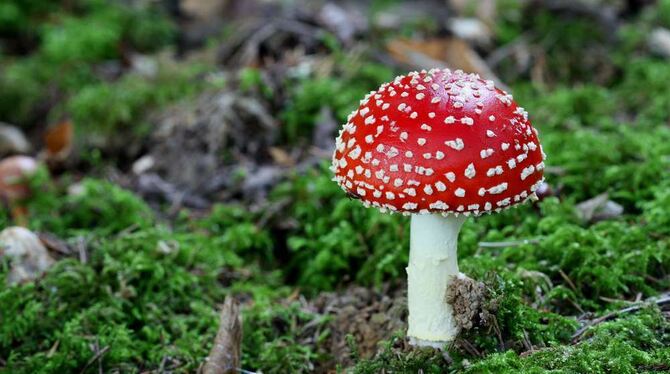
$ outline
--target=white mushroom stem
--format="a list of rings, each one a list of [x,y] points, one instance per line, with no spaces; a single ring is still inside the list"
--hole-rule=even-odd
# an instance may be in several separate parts
[[[421,346],[429,346],[440,348],[446,343],[454,340],[459,331],[454,319],[452,306],[446,303],[446,294],[448,286],[452,279],[460,274],[457,259],[457,242],[460,229],[465,220],[464,216],[455,217],[450,215],[445,217],[438,214],[413,214],[411,219],[410,252],[409,264],[407,268],[408,280],[408,334],[411,344]]]

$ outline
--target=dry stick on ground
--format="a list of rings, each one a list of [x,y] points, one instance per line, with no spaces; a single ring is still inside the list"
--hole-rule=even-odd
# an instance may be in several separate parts
[[[479,242],[478,245],[481,248],[497,248],[512,247],[529,244],[537,244],[541,242],[540,238],[534,238],[530,239],[526,239],[515,241],[511,241],[489,242]]]
[[[229,374],[236,373],[240,365],[242,330],[242,324],[239,312],[239,304],[233,297],[229,296],[225,299],[220,315],[220,324],[214,343],[202,372],[204,374]]]
[[[568,285],[571,290],[576,294],[580,293],[579,292],[579,291],[572,280],[569,277],[562,269],[559,269],[559,273],[563,279]],[[571,299],[567,300],[578,310],[583,314],[585,313],[585,312],[577,302]]]
[[[81,372],[82,374],[86,372],[89,367],[93,364],[97,362],[109,351],[110,347],[111,346],[105,346],[104,348],[100,349],[96,349],[95,355],[88,361],[84,367]],[[101,372],[101,366],[99,366],[99,372]]]
[[[470,354],[477,357],[483,357],[482,353],[471,343],[468,340],[460,338],[457,338],[457,343]]]
[[[583,337],[585,332],[592,327],[603,322],[616,318],[624,314],[636,312],[649,305],[654,304],[661,308],[663,310],[670,309],[670,293],[666,293],[657,298],[653,298],[641,304],[629,307],[604,315],[589,322],[584,326],[575,332],[572,337],[572,342],[575,343],[579,342]]]

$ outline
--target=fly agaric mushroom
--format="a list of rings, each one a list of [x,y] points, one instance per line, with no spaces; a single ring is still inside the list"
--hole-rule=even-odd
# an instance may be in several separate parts
[[[37,170],[38,166],[36,161],[32,157],[24,156],[11,156],[0,161],[0,200],[4,200],[11,211],[13,217],[16,222],[21,225],[25,224],[26,209],[19,203],[31,195],[30,187],[27,182],[27,178],[33,175]]]
[[[349,196],[360,200],[367,207],[377,207],[383,212],[398,212],[411,216],[410,255],[408,268],[408,334],[413,345],[440,347],[453,340],[460,330],[454,320],[452,306],[445,301],[447,288],[454,277],[460,276],[457,260],[457,240],[460,229],[466,217],[496,212],[535,198],[535,191],[542,182],[545,156],[525,110],[514,102],[511,95],[495,87],[493,82],[484,80],[477,75],[454,71],[433,69],[400,76],[367,95],[360,103],[360,107],[350,115],[337,139],[332,166],[336,181]]]
[[[37,162],[31,157],[18,155],[6,158],[0,161],[0,195],[7,200],[12,201],[27,198],[30,194],[30,189],[25,180],[37,171]]]

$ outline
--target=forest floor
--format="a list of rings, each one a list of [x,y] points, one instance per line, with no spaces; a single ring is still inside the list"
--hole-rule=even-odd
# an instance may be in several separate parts
[[[28,154],[39,160],[40,168],[30,179],[32,195],[0,209],[0,228],[24,224],[30,231],[17,240],[30,255],[15,257],[0,247],[0,373],[191,372],[202,370],[217,335],[220,308],[227,296],[239,303],[242,325],[240,368],[245,372],[462,373],[670,373],[670,1],[429,0],[411,1],[176,1],[6,0],[0,10],[0,155]],[[460,270],[485,284],[485,298],[469,329],[443,351],[411,348],[406,341],[405,267],[408,259],[409,219],[366,209],[343,194],[328,169],[337,130],[365,94],[397,75],[436,66],[476,72],[503,85],[529,113],[547,155],[546,181],[537,203],[466,221],[459,239]]]

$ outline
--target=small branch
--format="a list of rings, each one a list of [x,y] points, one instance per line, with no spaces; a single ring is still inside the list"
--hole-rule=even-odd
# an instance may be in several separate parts
[[[76,238],[75,249],[77,251],[79,258],[79,259],[82,264],[86,264],[88,261],[88,256],[86,238],[80,236]]]
[[[483,357],[482,353],[471,343],[467,340],[466,339],[458,338],[457,343],[471,355],[481,358]]]
[[[532,351],[535,349],[534,348],[527,332],[524,328],[523,331],[523,337],[522,342],[524,346],[524,348],[528,351]]]
[[[50,349],[48,352],[46,357],[49,358],[50,358],[54,355],[58,348],[60,343],[60,340],[57,340],[54,344]]]
[[[492,320],[493,324],[492,325],[495,332],[498,338],[499,342],[499,351],[501,352],[505,350],[505,345],[504,341],[502,337],[502,333],[498,323],[497,318],[494,314]]]
[[[220,320],[219,329],[212,348],[202,371],[203,374],[232,374],[237,372],[240,365],[242,330],[242,324],[239,312],[239,304],[233,297],[229,296],[225,300],[220,315]]]
[[[528,244],[536,244],[540,243],[540,238],[534,238],[532,239],[526,239],[515,241],[511,241],[489,242],[478,242],[478,246],[482,248],[494,248],[513,247]]]
[[[611,303],[624,303],[628,305],[633,305],[639,303],[640,301],[641,300],[637,299],[634,301],[627,300],[621,299],[617,299],[600,296],[599,299],[606,302]]]
[[[577,288],[573,282],[565,272],[561,269],[559,269],[559,273],[561,276],[563,278],[570,288],[570,289],[576,293],[580,293],[579,292]]]
[[[99,360],[109,351],[110,347],[111,346],[106,346],[100,350],[97,350],[97,351],[93,357],[89,360],[81,371],[82,374],[86,372],[88,368]]]

